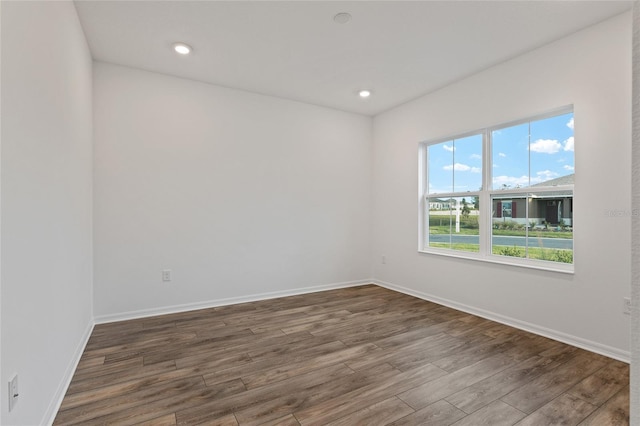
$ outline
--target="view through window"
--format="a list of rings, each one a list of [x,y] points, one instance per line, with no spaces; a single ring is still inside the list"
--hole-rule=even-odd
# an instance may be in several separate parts
[[[573,192],[575,172],[574,141],[574,121],[572,108],[565,108],[560,111],[447,139],[421,145],[421,228],[420,250],[425,251],[468,255],[472,257],[494,259],[512,259],[521,264],[544,262],[573,266]]]

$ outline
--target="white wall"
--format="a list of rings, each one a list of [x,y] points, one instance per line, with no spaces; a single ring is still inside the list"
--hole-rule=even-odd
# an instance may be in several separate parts
[[[1,315],[2,352],[1,357],[1,406],[0,423],[4,425],[36,425],[51,421],[92,323],[92,226],[92,195],[91,58],[72,2],[2,2],[2,100],[1,193],[2,200],[1,261],[2,300]],[[19,375],[19,401],[12,412],[8,413],[7,381],[15,372]]]
[[[95,312],[98,321],[289,293],[311,287],[353,282],[370,277],[371,143],[372,118],[97,62],[94,66],[94,121],[95,149],[94,162]],[[164,284],[160,278],[162,269],[172,269],[174,281]]]
[[[622,313],[623,297],[630,295],[630,217],[605,217],[605,208],[630,212],[631,148],[631,15],[627,13],[480,73],[376,117],[374,121],[374,188],[373,251],[374,277],[381,282],[517,325],[561,338],[623,359],[629,356],[629,316]],[[569,104],[574,104],[576,149],[575,216],[575,275],[570,275],[417,253],[418,193],[418,142],[452,135],[545,112]],[[380,263],[380,255],[387,255],[386,265]]]
[[[631,411],[630,415],[631,425],[640,425],[640,216],[633,216],[632,221],[632,278],[631,353],[630,402]],[[633,16],[633,112],[632,189],[633,207],[635,211],[640,211],[640,1],[634,1]]]

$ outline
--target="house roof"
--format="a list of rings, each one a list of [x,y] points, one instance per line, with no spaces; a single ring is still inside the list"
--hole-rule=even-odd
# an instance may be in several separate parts
[[[552,186],[573,185],[574,181],[575,173],[573,173],[568,175],[545,181],[537,184],[531,185],[531,187]]]

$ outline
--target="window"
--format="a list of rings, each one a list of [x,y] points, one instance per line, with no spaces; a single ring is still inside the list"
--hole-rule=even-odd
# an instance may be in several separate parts
[[[482,162],[483,140],[482,134],[474,134],[427,146],[428,182],[429,186],[427,206],[428,210],[428,243],[429,247],[475,252],[479,252],[479,197],[482,186]]]
[[[573,215],[574,159],[573,112],[571,106],[552,113],[443,140],[421,143],[420,148],[420,251],[461,256],[566,271],[573,271]]]

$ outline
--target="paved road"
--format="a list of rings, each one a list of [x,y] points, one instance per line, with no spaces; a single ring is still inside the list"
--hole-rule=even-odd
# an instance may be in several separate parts
[[[529,237],[529,247],[540,247],[558,249],[573,249],[573,239],[553,238],[545,238]],[[508,246],[515,246],[526,247],[526,237],[510,236],[493,236],[493,245]],[[460,235],[452,234],[452,243],[458,243],[479,244],[479,237],[472,235]],[[430,236],[430,242],[440,242],[444,243],[449,242],[449,235],[445,234],[435,234]]]

